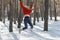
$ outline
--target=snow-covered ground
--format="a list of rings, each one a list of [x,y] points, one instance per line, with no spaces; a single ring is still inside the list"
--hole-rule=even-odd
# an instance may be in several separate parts
[[[54,20],[49,20],[48,25],[48,29],[50,30],[46,31],[43,31],[44,27],[44,21],[36,22],[36,25],[34,25],[34,28],[32,32],[28,29],[24,31],[22,31],[19,35],[19,31],[17,27],[17,24],[13,24],[13,32],[10,33],[9,30],[9,26],[8,28],[9,24],[9,20],[8,22],[7,18],[5,24],[1,22],[0,23],[0,40],[60,40],[60,17],[58,17],[58,21],[55,22]],[[23,21],[21,26],[24,27]]]

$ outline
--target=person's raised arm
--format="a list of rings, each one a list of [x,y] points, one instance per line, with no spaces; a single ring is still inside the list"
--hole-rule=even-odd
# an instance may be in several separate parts
[[[33,6],[33,2],[31,2],[30,7],[31,10]]]
[[[24,8],[22,0],[18,0],[20,1],[20,7],[23,8]]]

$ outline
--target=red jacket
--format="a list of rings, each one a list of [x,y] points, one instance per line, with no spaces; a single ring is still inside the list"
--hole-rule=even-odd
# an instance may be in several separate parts
[[[24,16],[25,15],[27,14],[30,15],[32,8],[33,4],[31,2],[29,9],[24,6],[22,2],[20,2],[20,7],[22,8]]]

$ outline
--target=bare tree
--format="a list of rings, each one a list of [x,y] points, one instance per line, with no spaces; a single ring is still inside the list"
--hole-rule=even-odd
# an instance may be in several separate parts
[[[48,31],[48,4],[49,0],[45,0],[45,8],[44,19],[44,31]]]
[[[8,4],[7,9],[8,20],[10,20],[10,4]]]
[[[36,5],[36,21],[39,22],[39,17],[40,15],[39,10],[39,5],[40,7],[39,3],[40,5],[40,1],[37,0]]]
[[[14,13],[13,11],[14,17],[13,15],[14,19],[14,24],[16,24],[17,16],[17,8],[16,10],[17,6],[17,3],[16,2],[18,1],[14,0],[13,4],[14,2]]]
[[[37,0],[34,0],[34,18],[33,23],[35,26],[36,16],[36,4]]]
[[[13,24],[12,26],[13,18],[13,4],[12,6],[13,1],[11,0],[10,1],[10,21],[9,28],[9,32],[13,32]]]
[[[57,17],[56,8],[56,1],[54,0],[54,13],[55,21],[57,21]]]
[[[38,19],[36,19],[38,23],[39,21],[39,10],[37,10],[36,13],[36,18]]]
[[[41,19],[43,22],[44,18],[44,0],[41,0],[40,11],[41,15]]]
[[[21,8],[20,9],[20,13],[18,15],[18,28],[21,28],[21,24],[23,17],[22,18],[23,14]],[[23,1],[24,0],[22,0],[22,1]]]
[[[0,21],[2,21],[2,0],[0,0]]]
[[[4,24],[5,22],[5,4],[3,0],[2,0],[3,4],[2,2],[2,12],[3,10],[2,14],[3,20],[2,18]]]
[[[50,20],[52,20],[52,15],[51,4],[51,0],[50,1],[49,5],[50,3]]]

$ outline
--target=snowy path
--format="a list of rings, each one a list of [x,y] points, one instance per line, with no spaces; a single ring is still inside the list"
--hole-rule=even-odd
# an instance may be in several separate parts
[[[49,21],[49,31],[46,32],[44,31],[43,30],[44,27],[43,26],[44,24],[43,23],[45,22],[41,21],[38,23],[37,22],[35,26],[34,27],[34,28],[32,32],[28,29],[26,31],[22,31],[20,35],[17,27],[17,24],[13,24],[13,29],[14,31],[10,33],[8,29],[10,28],[8,28],[9,24],[8,22],[7,19],[5,24],[1,22],[0,23],[0,40],[60,40],[60,21],[55,22],[53,21]],[[22,26],[25,26],[23,24],[22,22]]]

